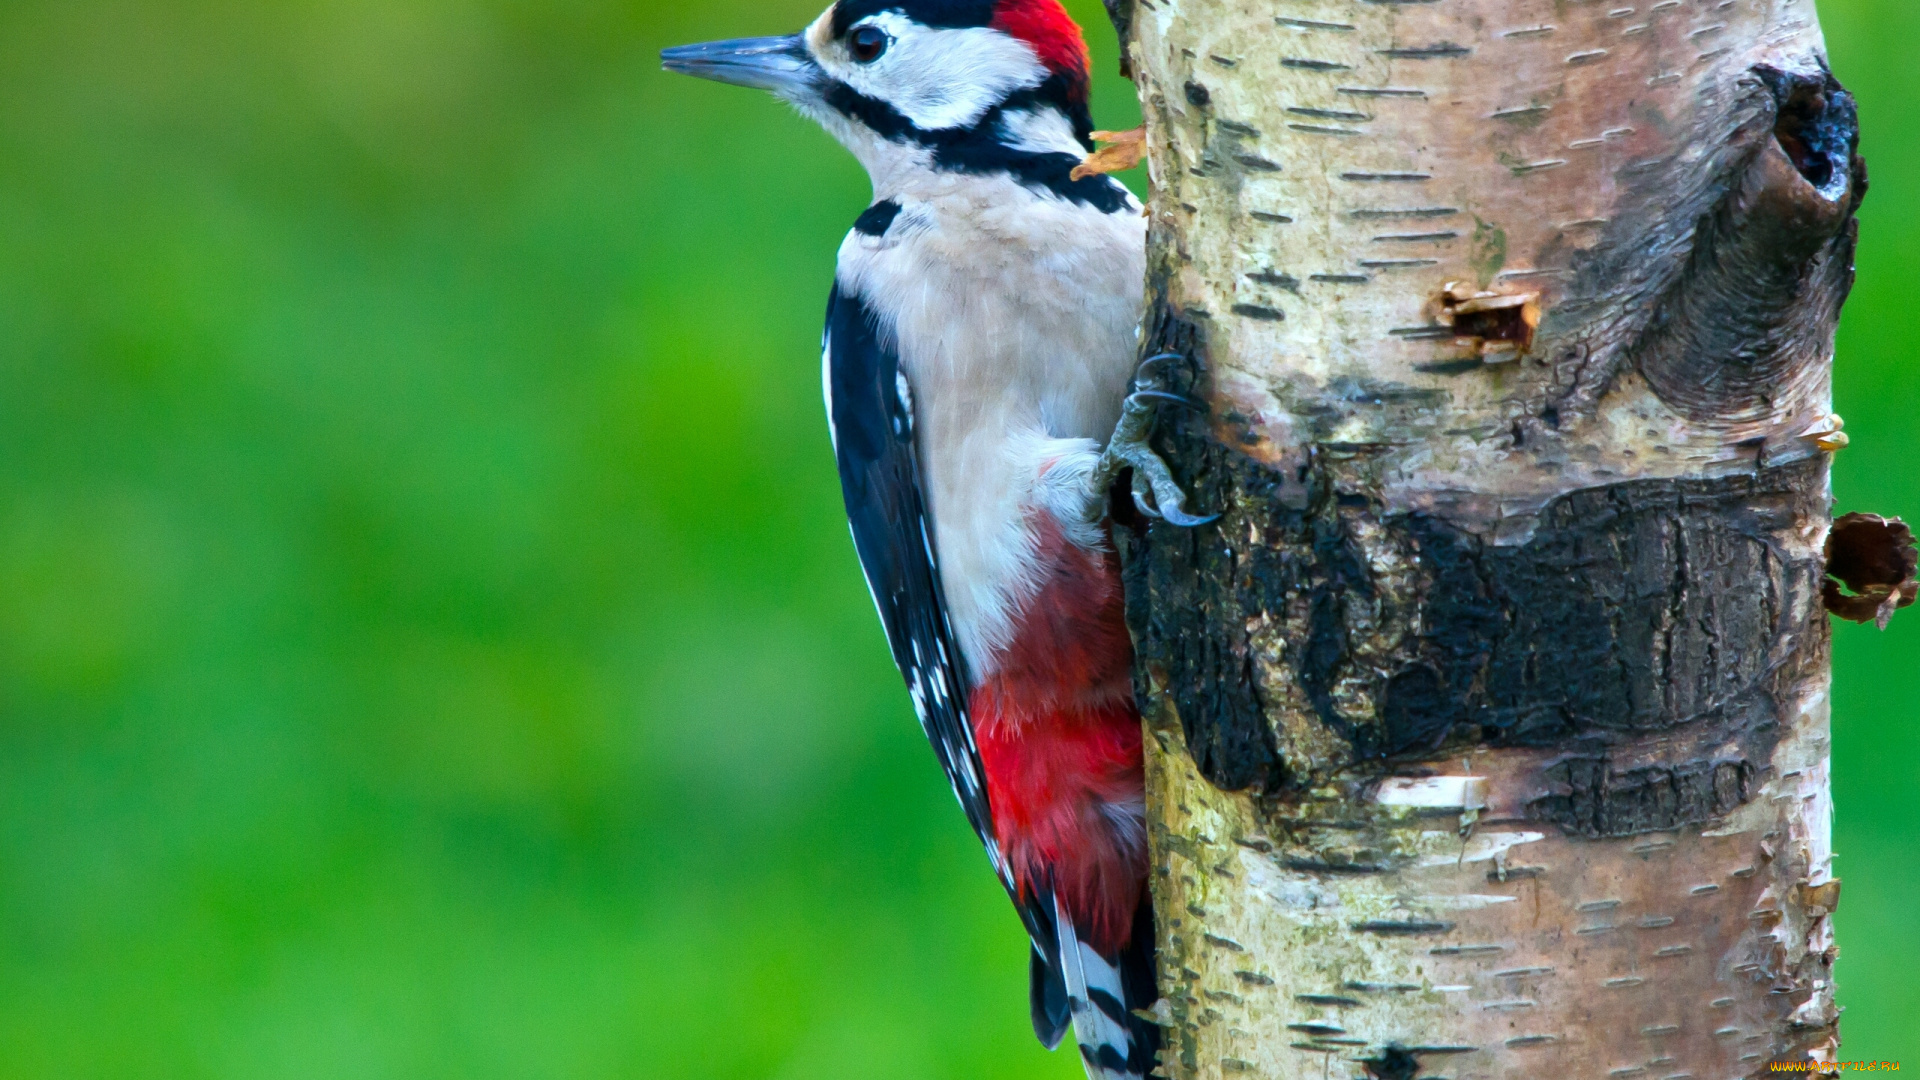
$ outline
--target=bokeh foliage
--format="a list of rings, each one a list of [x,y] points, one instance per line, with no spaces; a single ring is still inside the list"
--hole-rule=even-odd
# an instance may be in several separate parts
[[[597,0],[13,0],[0,7],[0,1076],[30,1080],[645,1078],[820,1080],[1078,1076],[1072,1056],[1040,1054],[1026,1029],[1021,935],[913,724],[847,543],[818,401],[817,332],[834,249],[868,194],[855,165],[816,131],[761,96],[659,74],[661,45],[794,29],[814,14],[792,0],[657,7]],[[1842,333],[1839,400],[1856,445],[1840,457],[1840,506],[1920,516],[1914,282],[1920,279],[1920,9],[1909,0],[1823,0],[1837,72],[1859,93],[1874,173],[1858,290]],[[1835,756],[1848,1056],[1920,1059],[1920,918],[1916,613],[1884,633],[1840,627]],[[1071,5],[1095,32],[1103,123],[1135,122],[1096,3]]]

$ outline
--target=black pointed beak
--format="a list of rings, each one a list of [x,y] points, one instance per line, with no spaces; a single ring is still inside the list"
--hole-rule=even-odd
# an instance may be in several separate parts
[[[805,95],[818,83],[822,74],[799,35],[730,40],[672,48],[662,52],[664,70],[729,84],[767,90],[788,98]]]

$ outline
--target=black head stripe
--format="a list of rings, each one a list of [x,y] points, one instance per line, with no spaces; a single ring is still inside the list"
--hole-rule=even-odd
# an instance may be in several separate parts
[[[836,36],[845,34],[851,26],[862,20],[885,11],[897,11],[916,23],[933,28],[963,28],[986,27],[992,23],[996,6],[995,0],[842,0],[835,6],[832,26]]]
[[[1076,180],[1070,175],[1081,159],[1066,153],[1042,153],[1016,149],[998,141],[997,133],[1006,110],[1055,106],[1048,84],[1015,94],[968,129],[922,130],[886,102],[862,95],[846,84],[835,82],[824,96],[829,106],[891,141],[916,143],[932,151],[936,169],[976,175],[1006,174],[1030,189],[1047,191],[1057,196],[1111,214],[1129,208],[1127,189],[1107,176],[1094,176]],[[1083,107],[1067,113],[1076,130],[1091,126]]]
[[[824,96],[827,105],[844,115],[864,125],[883,138],[894,141],[923,141],[937,133],[920,132],[910,120],[885,102],[861,94],[845,83],[835,81],[827,90]]]
[[[1004,173],[1027,188],[1045,192],[1108,214],[1118,213],[1129,208],[1129,195],[1124,187],[1107,176],[1091,176],[1075,180],[1071,173],[1082,161],[1072,155],[1061,153],[1036,153],[1014,150],[992,139],[961,140],[934,147],[935,166],[948,171],[980,175]]]

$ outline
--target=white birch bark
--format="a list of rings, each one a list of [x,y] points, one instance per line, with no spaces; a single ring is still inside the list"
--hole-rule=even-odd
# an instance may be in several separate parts
[[[1216,525],[1186,532],[1156,523],[1123,536],[1146,722],[1167,1077],[1557,1077],[1724,1080],[1835,1052],[1828,742],[1828,639],[1821,597],[1830,514],[1826,455],[1845,442],[1829,406],[1833,327],[1852,276],[1853,214],[1865,183],[1852,152],[1852,103],[1830,78],[1811,0],[1141,0],[1120,19],[1148,121],[1155,309],[1147,347],[1190,358],[1175,385],[1205,400],[1208,417],[1167,415],[1163,448]]]

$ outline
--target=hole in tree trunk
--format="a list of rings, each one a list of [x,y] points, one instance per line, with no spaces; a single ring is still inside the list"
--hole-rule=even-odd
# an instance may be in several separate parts
[[[1859,135],[1856,105],[1851,95],[1825,70],[1815,75],[1789,73],[1763,66],[1755,71],[1764,80],[1776,99],[1775,137],[1797,170],[1825,199],[1836,200],[1845,194],[1855,170]],[[1856,192],[1864,195],[1864,182]]]
[[[1465,282],[1450,282],[1443,288],[1433,312],[1438,326],[1449,328],[1456,346],[1473,348],[1487,363],[1524,356],[1531,347],[1542,314],[1538,293],[1505,294],[1477,289]]]

